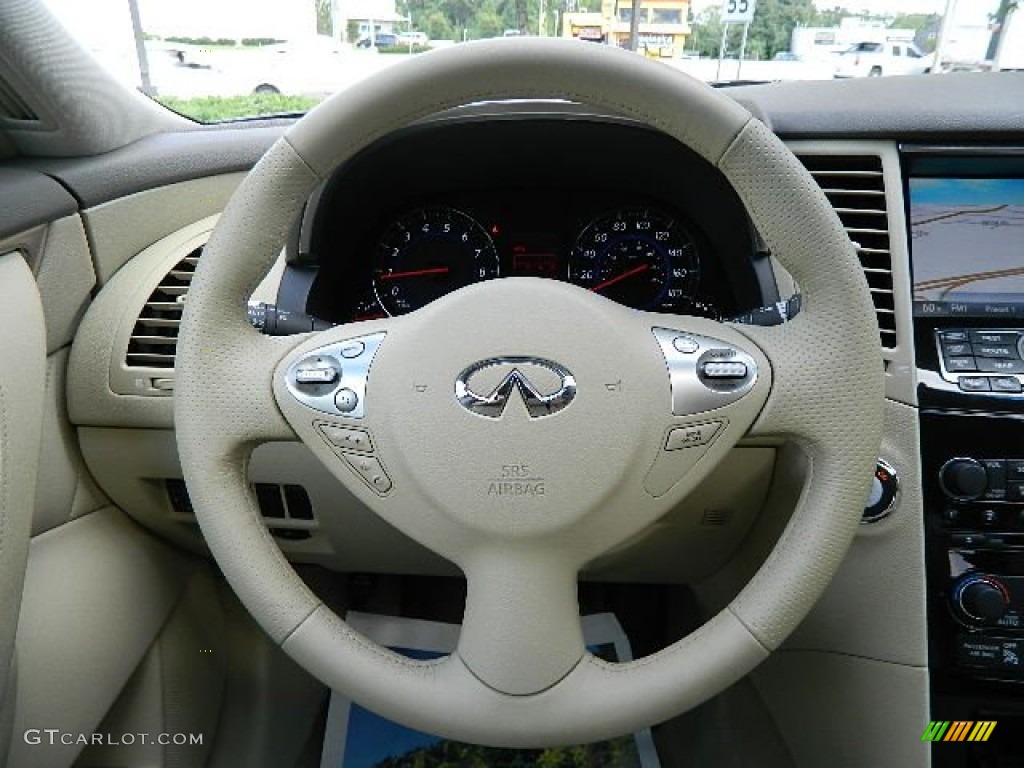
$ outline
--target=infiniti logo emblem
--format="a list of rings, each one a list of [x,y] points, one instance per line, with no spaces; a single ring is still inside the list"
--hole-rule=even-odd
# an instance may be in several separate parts
[[[497,418],[501,416],[514,390],[518,392],[525,405],[530,418],[540,418],[554,414],[568,406],[576,395],[576,380],[567,368],[549,360],[530,357],[496,357],[474,363],[461,372],[455,382],[455,395],[460,404],[473,413],[490,418]],[[481,395],[471,387],[475,378],[479,382],[486,379],[489,370],[497,367],[510,369],[487,394]]]

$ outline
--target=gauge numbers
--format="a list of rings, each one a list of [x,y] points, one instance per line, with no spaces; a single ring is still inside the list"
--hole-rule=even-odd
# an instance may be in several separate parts
[[[700,277],[698,253],[691,236],[671,215],[643,208],[617,210],[599,217],[590,223],[578,237],[570,253],[568,268],[568,281],[623,304],[637,309],[676,312],[690,311]]]
[[[388,226],[379,240],[374,275],[374,290],[383,308],[392,316],[411,312],[446,294],[473,283],[499,277],[498,257],[493,243],[486,231],[473,218],[458,210],[445,206],[433,206],[411,211],[399,217]]]

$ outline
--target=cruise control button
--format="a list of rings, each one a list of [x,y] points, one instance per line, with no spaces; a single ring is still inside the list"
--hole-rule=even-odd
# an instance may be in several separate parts
[[[1016,349],[1016,345],[976,344],[972,344],[974,355],[978,357],[992,358],[1017,359]]]
[[[988,373],[1013,374],[1024,373],[1024,360],[1011,360],[1001,359],[979,358],[977,361],[977,371]]]
[[[673,428],[668,434],[665,445],[665,450],[672,451],[686,448],[704,446],[711,442],[717,434],[723,424],[720,420],[701,424],[689,425]]]
[[[1022,386],[1020,382],[1017,378],[1010,376],[994,376],[990,378],[992,391],[996,392],[1011,393],[1018,393],[1022,392]]]
[[[373,444],[369,433],[360,429],[335,427],[330,425],[321,425],[320,429],[328,441],[333,445],[343,450],[349,450],[369,453],[373,451]]]
[[[352,390],[347,388],[342,388],[335,394],[335,404],[339,411],[343,413],[348,413],[355,410],[359,403],[358,395]]]
[[[692,354],[699,350],[700,346],[698,342],[690,337],[682,336],[678,336],[673,341],[674,348],[681,353],[686,354]]]
[[[991,391],[990,383],[988,377],[962,377],[958,379],[958,386],[963,391],[968,392]]]
[[[392,489],[392,482],[378,459],[372,456],[353,456],[343,455],[344,460],[356,471],[369,487],[381,494],[385,494]]]
[[[706,362],[702,367],[702,371],[705,377],[716,379],[743,379],[747,374],[747,366],[741,362]]]
[[[978,370],[974,357],[951,357],[944,360],[947,369],[952,372],[972,372]]]

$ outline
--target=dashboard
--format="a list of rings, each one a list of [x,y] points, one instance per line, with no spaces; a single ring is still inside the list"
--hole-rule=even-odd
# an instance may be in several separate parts
[[[412,127],[375,145],[335,173],[308,206],[305,219],[289,252],[289,264],[311,276],[304,306],[292,306],[327,322],[351,322],[404,314],[471,283],[509,277],[531,277],[568,281],[624,305],[645,311],[729,318],[772,300],[769,280],[760,279],[756,262],[765,261],[738,196],[711,165],[662,135],[624,120],[606,118],[563,120],[521,116],[515,120],[442,122]]]

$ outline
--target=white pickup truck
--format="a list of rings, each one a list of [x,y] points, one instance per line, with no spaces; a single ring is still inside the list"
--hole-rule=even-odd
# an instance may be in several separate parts
[[[901,41],[887,41],[885,42],[859,42],[839,54],[834,73],[835,78],[874,77],[885,75],[904,75],[925,73],[929,67],[929,61],[913,43]]]

